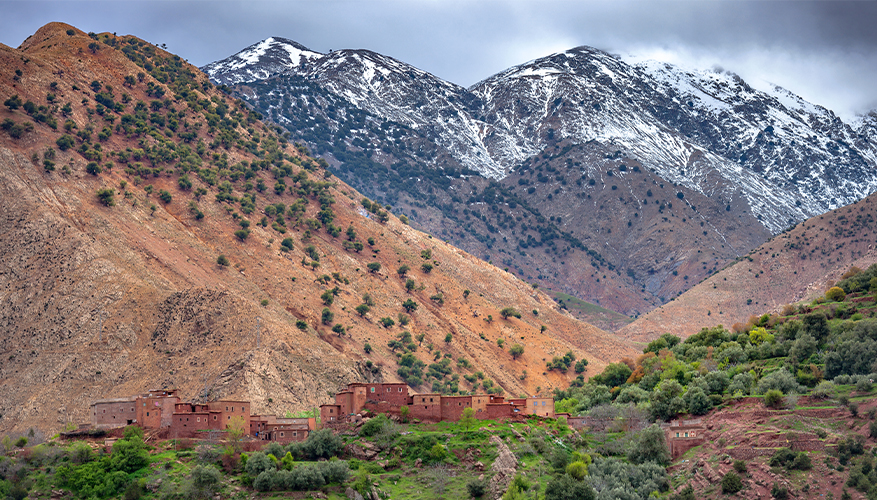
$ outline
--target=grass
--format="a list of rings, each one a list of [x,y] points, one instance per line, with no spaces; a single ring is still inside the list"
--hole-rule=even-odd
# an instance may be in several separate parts
[[[627,324],[632,323],[634,319],[622,314],[602,307],[561,292],[550,290],[545,290],[554,300],[562,300],[568,309],[578,311],[585,315],[610,323],[618,323]]]

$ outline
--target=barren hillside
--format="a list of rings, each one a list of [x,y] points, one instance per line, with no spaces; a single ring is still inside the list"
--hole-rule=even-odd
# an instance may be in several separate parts
[[[240,398],[254,401],[254,412],[291,412],[323,404],[340,384],[359,380],[398,380],[399,355],[407,351],[424,364],[416,391],[485,389],[489,379],[509,394],[534,393],[565,385],[576,374],[546,371],[546,362],[569,351],[591,363],[586,373],[597,373],[609,362],[634,352],[628,344],[559,310],[550,298],[519,279],[403,223],[383,207],[362,202],[363,197],[337,179],[246,108],[210,85],[205,75],[181,59],[135,37],[84,33],[68,25],[52,22],[15,49],[0,45],[0,123],[0,357],[0,431],[33,426],[55,431],[67,421],[85,422],[90,400],[126,395],[154,388],[177,387],[188,398]],[[524,345],[524,354],[515,360],[507,351],[514,342]],[[505,307],[514,307],[522,317],[499,315]]]
[[[744,322],[752,315],[780,309],[783,305],[821,295],[853,265],[864,269],[877,261],[874,245],[877,238],[877,196],[873,194],[859,202],[810,219],[775,237],[729,266],[705,280],[673,301],[648,313],[619,331],[619,335],[638,341],[649,341],[667,332],[686,337],[704,328],[722,324],[729,328],[735,323]]]

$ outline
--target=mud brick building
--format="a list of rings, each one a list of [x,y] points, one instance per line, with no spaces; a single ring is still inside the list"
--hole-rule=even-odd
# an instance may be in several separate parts
[[[179,402],[176,390],[153,390],[141,395],[118,398],[98,400],[91,404],[91,423],[93,428],[106,428],[122,427],[136,424],[149,429],[156,429],[170,426],[174,405]]]
[[[410,394],[406,383],[367,384],[353,383],[335,393],[335,404],[321,404],[321,419],[324,426],[330,426],[347,421],[347,417],[363,410],[394,415],[399,415],[402,406],[408,406],[410,418],[426,422],[459,421],[465,408],[473,408],[476,418],[482,420],[504,420],[516,418],[523,415],[536,415],[554,418],[553,398],[517,398],[506,401],[503,396],[483,394],[479,395],[444,395],[437,393]]]
[[[170,438],[208,438],[213,434],[226,432],[230,423],[240,418],[245,434],[261,440],[285,442],[302,441],[316,428],[316,418],[278,418],[273,415],[252,415],[250,401],[226,400],[203,403],[184,402],[180,400],[176,390],[162,390],[129,397],[99,400],[91,404],[92,428],[111,428],[137,424],[145,429],[167,429]]]

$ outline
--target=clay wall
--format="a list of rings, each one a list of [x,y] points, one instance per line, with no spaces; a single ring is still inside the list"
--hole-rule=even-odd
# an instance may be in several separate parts
[[[487,419],[500,421],[510,419],[514,414],[514,408],[512,405],[503,403],[488,403],[486,409]]]
[[[534,415],[552,418],[555,418],[554,407],[554,402],[553,398],[547,398],[536,397],[532,398],[526,398],[524,413],[528,415]]]
[[[333,405],[321,405],[320,407],[321,423],[324,427],[341,421],[347,415],[342,410],[342,406],[337,404]],[[337,394],[336,399],[337,401]]]
[[[413,400],[410,406],[410,417],[416,419],[437,422],[441,420],[441,401],[442,395],[435,393],[433,394],[418,394],[413,396]]]
[[[131,425],[137,422],[136,405],[133,398],[117,398],[97,401],[91,404],[91,408],[92,426],[96,428],[104,428],[123,427],[127,425]]]
[[[472,396],[442,396],[441,401],[441,421],[459,421],[465,408],[471,407],[472,403]]]

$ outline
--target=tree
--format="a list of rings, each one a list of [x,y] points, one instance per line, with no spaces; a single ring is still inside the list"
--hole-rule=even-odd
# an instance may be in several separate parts
[[[628,458],[632,463],[641,464],[647,462],[654,462],[662,465],[666,465],[670,463],[670,455],[663,430],[656,423],[640,432],[634,437],[633,444],[628,454]]]
[[[334,319],[334,314],[330,309],[326,308],[325,307],[322,311],[322,323],[328,325],[332,323]]]
[[[400,407],[400,416],[403,422],[407,422],[410,414],[410,408],[406,405],[404,405]]]
[[[410,269],[411,268],[407,265],[404,264],[397,269],[397,273],[400,277],[404,277]]]
[[[374,262],[367,264],[367,267],[370,273],[375,273],[379,272],[382,266],[379,262]]]
[[[504,319],[508,319],[510,317],[521,318],[521,314],[513,307],[508,307],[501,309],[500,314]]]
[[[100,202],[104,205],[110,207],[115,206],[114,195],[114,190],[111,188],[104,188],[98,190],[96,194]]]
[[[545,490],[545,500],[593,500],[597,497],[594,490],[586,481],[578,481],[569,475],[565,474],[553,480],[548,483]]]
[[[11,112],[19,108],[23,104],[22,101],[17,94],[4,101],[4,105],[8,107]]]
[[[426,262],[428,263],[423,263],[421,266],[422,271],[427,274],[431,272],[433,268],[433,264]]]
[[[241,416],[237,416],[232,418],[227,422],[226,429],[229,437],[234,441],[239,441],[247,432],[245,419]]]
[[[363,317],[370,311],[370,307],[366,304],[364,303],[359,305],[355,307],[355,309],[358,314],[362,317]]]
[[[406,280],[405,285],[406,291],[409,293],[414,289],[416,288],[416,283],[414,279],[410,278]]]
[[[407,311],[405,312],[411,313],[417,309],[419,305],[410,298],[409,298],[404,302],[402,303],[402,307]]]
[[[726,494],[734,494],[738,492],[743,489],[742,481],[740,477],[737,473],[733,472],[729,472],[721,479],[721,484],[722,492]]]
[[[381,317],[379,321],[385,328],[389,328],[395,324],[395,322],[392,318],[386,317]]]
[[[524,347],[520,344],[516,343],[511,346],[509,352],[514,360],[515,360],[519,357],[524,353]]]
[[[803,330],[814,338],[820,344],[826,339],[829,333],[829,330],[826,316],[820,312],[813,312],[803,316]]]
[[[329,306],[333,304],[334,300],[334,295],[331,290],[328,290],[324,291],[320,298],[323,301],[324,305]]]
[[[684,404],[681,398],[683,390],[682,386],[674,379],[669,379],[664,381],[653,390],[650,398],[651,406],[650,410],[654,418],[659,419],[668,420],[680,412],[684,409]]]
[[[472,407],[468,407],[463,410],[459,423],[459,424],[466,428],[467,432],[471,427],[475,422],[475,411]]]
[[[444,340],[447,344],[448,343],[452,342],[453,338],[453,337],[451,333],[449,333],[445,336]]]
[[[707,413],[713,407],[712,402],[700,387],[690,387],[684,398],[687,407],[689,412],[694,415],[702,415]]]
[[[230,265],[230,263],[228,259],[224,254],[220,254],[217,258],[216,262],[219,266],[226,267]]]
[[[345,334],[346,330],[344,326],[339,323],[340,324],[336,324],[332,327],[332,331],[338,334],[339,337],[341,337]]]
[[[62,152],[75,146],[75,140],[70,135],[64,134],[56,140],[56,144]]]

